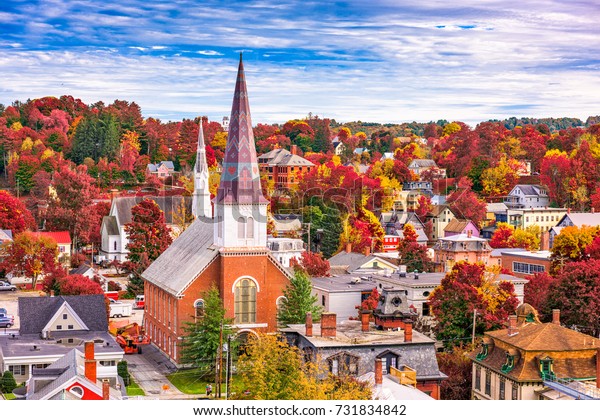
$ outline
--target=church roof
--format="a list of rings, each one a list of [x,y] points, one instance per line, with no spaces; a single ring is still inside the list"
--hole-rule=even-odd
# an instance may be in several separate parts
[[[262,193],[251,119],[250,109],[242,58],[240,54],[240,59],[232,107],[226,148],[223,160],[223,169],[220,183],[215,201],[217,203],[233,204],[268,203]]]
[[[180,295],[192,281],[196,279],[199,275],[219,253],[218,247],[213,246],[213,225],[210,219],[198,218],[141,274],[145,280],[175,295]]]

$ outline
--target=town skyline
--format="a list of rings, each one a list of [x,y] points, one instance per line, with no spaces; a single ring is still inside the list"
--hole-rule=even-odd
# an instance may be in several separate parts
[[[359,120],[380,123],[425,122],[443,119],[462,121],[473,126],[482,121],[513,117],[571,117],[583,119],[598,114],[593,93],[599,81],[597,54],[595,18],[598,14],[593,1],[566,5],[551,1],[507,3],[464,1],[454,7],[433,0],[417,7],[401,2],[351,2],[325,6],[315,2],[210,2],[184,1],[176,3],[156,2],[149,4],[136,1],[125,6],[92,0],[74,3],[38,0],[0,6],[0,21],[7,30],[0,39],[0,52],[11,59],[0,60],[0,69],[8,82],[0,92],[0,103],[5,104],[48,96],[72,95],[88,103],[110,103],[117,99],[135,102],[144,110],[145,116],[174,121],[204,115],[215,121],[229,114],[231,93],[230,76],[235,70],[240,51],[244,53],[254,122],[279,123],[311,114],[346,122]]]

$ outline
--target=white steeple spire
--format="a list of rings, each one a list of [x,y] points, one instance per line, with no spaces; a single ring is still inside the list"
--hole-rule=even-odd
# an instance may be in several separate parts
[[[194,169],[194,192],[192,200],[192,213],[195,218],[202,217],[212,218],[212,209],[209,188],[209,174],[206,156],[202,124],[202,118],[199,124],[199,131],[196,162]]]

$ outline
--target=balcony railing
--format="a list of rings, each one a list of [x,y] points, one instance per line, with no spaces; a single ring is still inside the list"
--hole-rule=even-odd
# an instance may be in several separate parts
[[[390,374],[394,377],[398,378],[400,384],[415,387],[417,382],[416,377],[416,371],[408,366],[403,365],[398,368],[390,367]]]

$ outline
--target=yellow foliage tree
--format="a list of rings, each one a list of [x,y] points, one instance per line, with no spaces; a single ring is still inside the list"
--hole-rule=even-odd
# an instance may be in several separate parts
[[[221,131],[215,134],[214,138],[211,143],[211,146],[215,149],[219,149],[223,151],[225,150],[227,138],[227,132]]]
[[[23,151],[33,150],[32,149],[34,144],[31,138],[29,137],[28,137],[22,142],[21,149]]]

